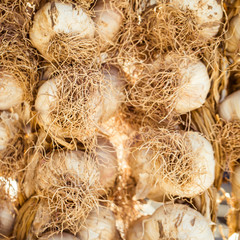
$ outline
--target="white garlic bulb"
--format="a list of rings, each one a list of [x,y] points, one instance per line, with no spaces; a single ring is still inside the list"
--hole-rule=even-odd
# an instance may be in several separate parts
[[[188,10],[192,11],[193,13],[196,17],[197,24],[200,30],[200,33],[202,37],[208,39],[214,37],[218,32],[221,24],[221,20],[223,16],[223,12],[222,8],[221,1],[215,0],[200,0],[202,1],[196,0],[170,0],[171,4],[172,2],[174,6],[176,6],[185,11]]]
[[[51,234],[53,233],[46,234],[38,239],[43,240],[78,240],[80,239],[71,234],[63,232],[61,235],[61,233],[57,234]]]
[[[240,119],[240,106],[237,105],[240,103],[240,90],[237,91],[231,94],[220,104],[219,109],[219,113],[220,117],[227,121],[237,120]]]
[[[117,232],[116,227],[116,223],[115,218],[112,212],[108,209],[100,206],[98,209],[92,211],[89,215],[84,225],[77,235],[81,240],[116,240]]]
[[[168,160],[162,155],[159,156],[157,150],[142,148],[140,147],[132,152],[129,157],[129,163],[132,169],[132,173],[137,182],[136,193],[136,198],[143,198],[147,197],[150,199],[158,201],[162,201],[164,194],[177,195],[181,197],[193,197],[203,192],[211,186],[214,180],[215,168],[214,152],[210,143],[202,136],[196,132],[187,132],[182,136],[179,135],[185,143],[185,145],[189,150],[189,156],[180,156],[184,160],[180,160],[189,162],[180,162],[185,166],[181,170],[177,168],[175,170],[170,160],[171,154]],[[184,174],[191,174],[185,180]],[[170,173],[166,172],[169,164]],[[163,174],[161,169],[165,169]],[[190,171],[189,173],[185,173],[184,171]],[[160,148],[159,151],[165,151]],[[180,164],[179,162],[174,164]],[[174,177],[171,175],[174,174]]]
[[[48,48],[50,44],[51,39],[54,35],[62,33],[72,35],[78,35],[84,38],[93,38],[95,33],[95,28],[94,23],[90,17],[81,9],[72,4],[67,4],[59,2],[52,1],[47,3],[35,14],[32,27],[29,33],[30,38],[34,47],[36,47],[39,51],[46,59],[51,60],[51,58],[48,53]]]
[[[178,94],[176,98],[176,104],[175,109],[178,113],[183,114],[198,108],[202,106],[205,101],[210,88],[210,81],[206,66],[200,61],[193,62],[188,58],[185,62],[184,58],[181,65],[180,63],[180,73],[182,77],[181,81],[184,83],[182,87],[179,90]]]
[[[135,223],[134,222],[128,231],[127,240],[148,240],[171,239],[177,239],[182,240],[187,239],[204,240],[202,239],[214,240],[213,234],[211,230],[209,222],[198,212],[185,205],[179,204],[165,204],[156,210],[153,215],[136,222],[139,228],[135,228]]]
[[[240,29],[238,30],[240,23],[240,14],[239,14],[235,16],[231,19],[231,20],[229,24],[229,28],[226,34],[226,38],[225,42],[227,51],[231,53],[237,52],[239,48],[240,34]]]
[[[96,24],[96,28],[98,33],[102,41],[107,44],[112,42],[119,31],[123,20],[120,11],[108,0],[98,0],[96,6],[95,4],[94,10],[96,15],[97,16],[93,19]]]
[[[22,88],[16,78],[11,74],[9,74],[5,72],[4,72],[0,74],[0,110],[6,110],[19,104],[23,101],[23,98],[24,92]]]
[[[7,200],[1,200],[0,203],[0,236],[5,235],[3,236],[10,237],[11,235],[13,230],[15,219],[15,215],[16,215],[13,203],[9,199]]]

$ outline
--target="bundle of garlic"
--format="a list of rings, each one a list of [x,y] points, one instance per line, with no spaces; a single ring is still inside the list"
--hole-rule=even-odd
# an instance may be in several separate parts
[[[95,70],[88,71],[81,66],[77,65],[72,67],[67,67],[59,71],[59,75],[45,82],[39,89],[35,103],[35,107],[38,113],[38,123],[55,138],[76,138],[80,141],[83,142],[96,135],[96,132],[100,130],[101,124],[113,116],[117,111],[124,99],[123,88],[123,79],[117,68],[111,66],[109,67],[105,66],[102,70],[102,72]]]
[[[147,197],[154,200],[161,201],[166,193],[166,195],[185,197],[193,197],[203,192],[211,186],[214,180],[215,164],[213,149],[210,143],[202,136],[196,132],[188,132],[170,131],[166,129],[160,129],[157,131],[150,130],[136,136],[131,147],[131,152],[129,156],[128,162],[132,169],[132,174],[137,182],[135,198],[140,199]]]
[[[205,239],[214,240],[214,237],[210,227],[209,223],[200,213],[185,205],[177,204],[165,204],[157,209],[152,216],[143,217],[132,223],[128,231],[127,240],[148,240],[171,239],[192,239],[201,240]]]
[[[23,127],[20,121],[18,114],[5,111],[0,112],[0,135],[1,133],[0,140],[0,176],[8,177],[12,177],[14,178],[18,175],[20,171],[24,169],[25,165],[25,161],[23,157],[24,153],[24,141],[23,143],[24,134]]]
[[[119,239],[116,227],[116,223],[115,218],[112,212],[107,208],[101,206],[97,209],[92,211],[89,215],[84,225],[81,230],[77,233],[77,237],[82,240],[115,240]]]

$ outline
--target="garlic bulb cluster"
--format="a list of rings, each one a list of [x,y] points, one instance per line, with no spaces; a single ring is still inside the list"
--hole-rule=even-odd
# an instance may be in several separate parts
[[[219,113],[220,117],[227,121],[238,120],[240,119],[240,106],[237,105],[240,103],[240,90],[233,93],[226,97],[226,99],[220,104],[219,109]]]
[[[240,34],[240,30],[238,30],[240,22],[240,14],[234,16],[231,20],[229,24],[229,28],[226,34],[226,38],[225,42],[226,50],[230,53],[234,53],[238,51],[239,49]]]
[[[0,236],[10,237],[12,233],[14,225],[16,212],[15,211],[13,203],[8,199],[6,200],[0,200]]]
[[[181,114],[184,114],[198,108],[202,106],[206,100],[207,95],[210,89],[210,81],[206,66],[199,60],[193,62],[190,58],[185,60],[184,57],[179,67],[180,69],[180,74],[182,78],[181,80],[184,84],[180,88],[177,94],[175,106],[175,111]]]
[[[81,240],[116,240],[117,236],[117,234],[115,218],[112,212],[108,209],[100,206],[98,209],[92,211],[87,218],[83,228],[81,229],[77,235]]]
[[[165,204],[157,209],[152,216],[144,217],[132,223],[128,231],[127,236],[127,240],[148,240],[171,239],[180,239],[178,240],[189,239],[201,240],[205,239],[214,240],[213,234],[211,230],[209,222],[198,212],[194,210],[187,206],[180,204]]]
[[[120,11],[112,4],[110,0],[98,0],[96,6],[95,4],[94,10],[96,15],[94,19],[93,19],[96,25],[96,29],[102,41],[106,44],[110,43],[111,44],[114,39],[116,35],[119,31],[123,20]]]
[[[215,36],[218,32],[221,24],[221,20],[223,16],[223,12],[221,4],[222,3],[217,0],[201,0],[203,1],[195,0],[170,0],[171,3],[175,6],[176,6],[185,11],[188,10],[192,11],[196,17],[196,23],[199,29],[200,29],[200,33],[203,38],[209,39]]]
[[[0,75],[0,110],[6,110],[10,108],[20,104],[23,100],[24,93],[23,89],[19,83],[16,78],[13,74],[5,73],[7,72],[2,72]]]
[[[30,30],[29,35],[32,42],[33,46],[37,48],[40,53],[48,60],[52,60],[51,56],[48,53],[48,49],[51,40],[55,35],[60,34],[78,35],[83,38],[87,38],[90,39],[94,37],[95,32],[95,28],[94,23],[90,17],[81,9],[71,4],[66,4],[59,2],[52,1],[47,3],[35,14],[32,27]]]
[[[181,197],[193,197],[203,192],[211,186],[214,180],[215,168],[214,152],[210,143],[202,136],[196,132],[186,132],[182,137],[179,132],[174,134],[173,138],[179,138],[178,141],[182,141],[182,146],[180,147],[187,150],[184,154],[175,149],[171,149],[171,146],[164,146],[164,144],[160,144],[159,149],[151,149],[150,145],[140,146],[130,154],[128,162],[132,169],[132,174],[137,181],[136,198],[143,198],[147,197],[154,200],[161,201],[164,194],[177,195]],[[175,154],[181,154],[180,159],[176,160],[181,162],[172,162],[174,158]],[[169,151],[170,148],[172,152],[161,153],[161,151]],[[177,165],[182,164],[181,169],[173,165]],[[166,136],[166,143],[168,140],[169,136]]]

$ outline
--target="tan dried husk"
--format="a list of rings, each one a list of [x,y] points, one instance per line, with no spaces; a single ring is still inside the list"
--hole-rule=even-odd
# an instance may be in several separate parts
[[[35,170],[35,188],[38,195],[47,199],[49,211],[52,212],[57,211],[58,213],[57,217],[52,220],[48,227],[52,228],[56,228],[62,231],[67,229],[73,233],[78,232],[80,228],[84,223],[90,211],[98,206],[101,195],[98,193],[103,191],[103,189],[99,182],[99,175],[95,163],[91,160],[89,155],[86,154],[84,161],[84,174],[80,177],[72,173],[72,171],[66,168],[65,157],[65,153],[59,150],[59,157],[53,159],[51,154],[45,157],[41,155]]]
[[[27,6],[25,1],[6,1],[0,3],[0,46],[0,70],[14,75],[23,89],[24,95],[24,100],[29,101],[33,100],[33,90],[39,78],[37,72],[38,59],[37,55],[37,51],[32,48],[30,43],[27,37],[29,26],[31,19],[30,13],[26,11]]]
[[[174,103],[180,89],[184,84],[179,77],[179,61],[181,61],[181,57],[176,57],[177,55],[193,58],[202,60],[209,70],[213,70],[218,60],[218,54],[217,49],[220,45],[221,35],[208,40],[203,39],[200,35],[200,29],[197,29],[196,21],[191,11],[184,11],[175,8],[165,1],[147,9],[141,14],[138,13],[139,1],[132,1],[133,6],[127,13],[129,16],[125,22],[124,27],[119,38],[117,53],[116,53],[119,64],[125,68],[129,67],[134,72],[131,74],[126,74],[128,79],[129,84],[127,88],[128,96],[127,106],[122,109],[123,117],[134,119],[141,119],[141,123],[151,120],[158,122],[164,121],[166,118],[175,125],[177,124],[179,115],[174,112]],[[177,53],[173,58],[172,69],[165,63],[164,56],[171,51]],[[140,116],[145,115],[144,119]]]

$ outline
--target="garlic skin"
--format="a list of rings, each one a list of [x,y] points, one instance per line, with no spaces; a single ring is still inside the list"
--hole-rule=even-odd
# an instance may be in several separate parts
[[[203,192],[211,186],[214,180],[215,172],[215,164],[213,148],[207,140],[197,132],[186,132],[182,137],[191,151],[191,153],[194,157],[190,166],[193,170],[193,175],[188,180],[188,181],[181,185],[177,184],[176,182],[161,174],[158,169],[161,169],[161,162],[153,161],[157,153],[150,149],[138,149],[132,152],[129,157],[129,163],[132,169],[132,174],[137,182],[136,193],[135,198],[138,199],[148,198],[156,201],[162,201],[165,194],[176,195],[183,197],[194,197]],[[168,159],[165,160],[167,163]]]
[[[215,36],[218,32],[221,24],[221,20],[223,16],[223,12],[221,4],[222,3],[217,0],[200,0],[202,1],[196,0],[170,0],[171,3],[177,7],[185,11],[188,10],[192,11],[196,16],[196,18],[197,24],[200,29],[200,33],[202,37],[206,39],[210,39]]]
[[[116,150],[109,140],[105,138],[99,137],[97,141],[96,155],[96,159],[100,173],[100,184],[106,189],[114,186],[114,184],[118,171],[118,160]]]
[[[22,88],[19,84],[16,78],[11,74],[9,74],[4,72],[0,74],[0,110],[6,110],[19,104],[23,101],[23,97],[24,93]]]
[[[211,230],[209,222],[198,212],[185,205],[179,204],[165,204],[157,209],[152,216],[150,216],[146,219],[142,219],[141,222],[137,222],[138,225],[142,225],[143,233],[137,240],[147,240],[172,239],[177,239],[181,240],[190,239],[200,240],[205,239],[214,240],[213,234]],[[127,240],[135,240],[137,239],[131,231],[135,230],[134,227],[129,229],[127,236]]]
[[[52,60],[48,53],[48,48],[52,37],[57,34],[62,33],[73,35],[79,35],[83,38],[93,38],[95,33],[95,28],[94,23],[90,17],[80,8],[78,8],[71,4],[66,4],[58,2],[53,1],[47,3],[35,14],[32,27],[29,33],[30,39],[34,47],[48,60]]]
[[[3,150],[7,148],[8,143],[10,139],[9,135],[6,128],[0,123],[0,150]]]
[[[226,50],[230,53],[234,53],[238,51],[239,50],[240,32],[239,26],[240,24],[240,14],[234,16],[231,20],[229,24],[229,28],[226,34],[225,42]]]
[[[95,4],[94,10],[96,15],[94,19],[93,19],[96,25],[96,28],[99,35],[104,44],[111,44],[113,41],[116,35],[119,31],[123,21],[122,16],[120,12],[110,1],[111,0],[98,0],[96,6]]]
[[[108,67],[110,68],[104,68],[103,70],[103,74],[102,85],[100,91],[100,92],[93,93],[95,94],[91,97],[91,101],[89,101],[89,107],[95,109],[95,113],[92,115],[93,119],[91,119],[97,123],[102,123],[107,121],[108,120],[116,113],[120,106],[122,102],[124,102],[125,97],[123,92],[124,86],[123,78],[121,74],[117,68],[113,66]]]
[[[181,65],[180,63],[180,73],[182,77],[182,81],[185,83],[180,89],[178,93],[178,95],[176,99],[176,104],[175,108],[176,112],[181,113],[179,114],[184,114],[198,108],[202,106],[206,100],[208,92],[209,92],[210,88],[210,81],[206,66],[200,61],[194,62],[190,62],[190,60],[184,61],[184,59]]]
[[[76,240],[80,239],[71,234],[63,232],[62,234],[58,233],[60,234],[56,234],[52,235],[50,232],[50,234],[46,234],[43,236],[37,239],[44,240]]]
[[[13,202],[12,204],[11,200],[1,200],[0,203],[0,236],[5,235],[3,236],[10,237],[11,235],[13,230],[15,219],[16,212],[15,214],[15,212]]]
[[[220,117],[224,119],[226,121],[239,120],[240,118],[240,106],[237,105],[240,103],[240,90],[239,90],[235,92],[226,97],[226,99],[220,104],[219,109],[219,113]]]
[[[117,235],[116,224],[115,218],[112,212],[108,209],[100,206],[97,210],[94,210],[91,212],[86,220],[85,225],[77,234],[77,237],[82,240],[115,240]]]

